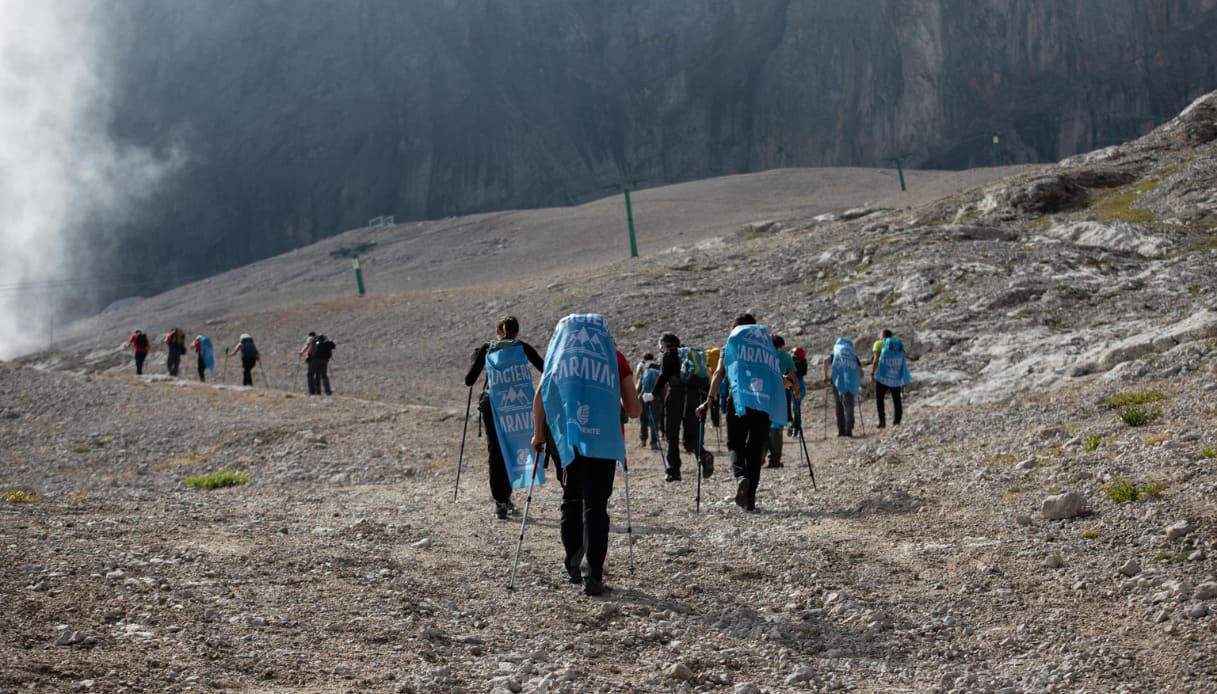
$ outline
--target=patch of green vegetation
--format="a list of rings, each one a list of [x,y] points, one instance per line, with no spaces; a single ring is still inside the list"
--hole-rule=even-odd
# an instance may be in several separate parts
[[[1102,491],[1116,504],[1125,504],[1143,499],[1156,497],[1167,488],[1167,484],[1163,482],[1151,482],[1143,485],[1139,485],[1133,481],[1125,479],[1117,475],[1111,481],[1102,487]]]
[[[640,321],[636,321],[630,325],[636,330],[641,329],[646,327],[646,323]]]
[[[74,453],[82,454],[90,452],[90,448],[86,446],[78,446],[72,449]]]
[[[1165,433],[1160,433],[1146,438],[1144,442],[1147,447],[1152,447],[1163,443],[1169,439],[1169,435]]]
[[[188,487],[208,490],[244,484],[251,479],[246,473],[229,471],[222,469],[211,474],[187,478],[185,482]]]
[[[1001,453],[989,457],[988,462],[995,464],[1013,464],[1016,460],[1016,455],[1009,453]]]
[[[835,281],[823,286],[814,292],[815,295],[821,295],[834,292],[848,285],[848,283],[844,281]]]
[[[1143,405],[1133,404],[1120,409],[1117,413],[1120,419],[1127,425],[1131,427],[1138,427],[1150,425],[1158,421],[1161,417],[1161,410],[1158,408],[1148,408]]]
[[[28,504],[37,502],[41,499],[34,493],[22,490],[6,490],[0,492],[0,500],[10,503],[17,504]]]
[[[1189,548],[1177,552],[1173,552],[1169,550],[1163,550],[1158,552],[1154,557],[1160,561],[1170,561],[1173,563],[1180,564],[1187,561],[1193,549]]]
[[[1189,293],[1194,295],[1200,293],[1203,289],[1203,287],[1199,285],[1192,285],[1187,288],[1187,290]]]
[[[980,214],[976,211],[970,211],[970,212],[960,215],[956,219],[956,223],[964,224],[974,222],[980,220]]]
[[[1165,393],[1158,390],[1146,390],[1144,391],[1135,391],[1122,393],[1102,399],[1099,404],[1110,409],[1115,409],[1136,404],[1138,405],[1167,400],[1170,397]]]
[[[368,242],[363,242],[349,246],[345,246],[335,250],[329,254],[333,257],[341,257],[352,258],[362,254],[370,250],[376,246],[376,242],[370,241]]]
[[[209,461],[209,456],[194,454],[187,454],[173,457],[155,467],[159,471],[169,470],[175,468],[199,464]]]
[[[1083,449],[1086,451],[1093,451],[1099,448],[1103,441],[1102,437],[1098,434],[1094,433],[1090,433],[1085,435],[1083,443]]]
[[[899,291],[892,291],[885,300],[884,309],[888,311],[892,311],[898,308],[897,304],[902,297],[902,293]]]
[[[1097,220],[1107,222],[1120,221],[1143,224],[1153,222],[1155,218],[1150,210],[1133,207],[1142,195],[1157,188],[1161,182],[1157,179],[1146,179],[1142,181],[1106,191],[1092,198],[1089,207],[1090,212]]]
[[[1100,536],[1100,532],[1098,528],[1091,527],[1083,531],[1081,535],[1084,539],[1096,539]]]
[[[1201,449],[1200,453],[1202,457],[1208,459],[1212,459],[1217,458],[1217,448],[1209,447]]]

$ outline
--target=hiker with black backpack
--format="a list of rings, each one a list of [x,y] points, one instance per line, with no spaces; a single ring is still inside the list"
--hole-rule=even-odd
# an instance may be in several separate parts
[[[135,365],[137,375],[142,375],[144,362],[151,348],[151,343],[146,334],[141,329],[135,329],[127,342],[126,346],[133,351]]]
[[[333,395],[328,374],[328,366],[336,345],[333,341],[324,334],[320,335],[314,332],[310,332],[305,344],[299,354],[305,358],[307,366],[307,372],[306,377],[309,395],[320,395],[323,391],[327,395]]]
[[[511,498],[513,488],[496,429],[493,403],[488,391],[490,376],[489,372],[477,406],[485,428],[488,457],[489,484],[494,504],[494,515],[501,521],[516,509]],[[495,352],[518,346],[522,351],[529,364],[539,372],[543,372],[544,361],[534,347],[518,338],[519,324],[517,317],[507,315],[498,319],[495,330],[496,340],[481,344],[471,355],[471,363],[464,380],[466,386],[472,388],[487,367],[487,356]]]
[[[243,372],[242,386],[253,387],[252,370],[261,363],[260,354],[254,343],[253,338],[248,334],[241,334],[239,342],[226,352],[226,359],[240,353]]]
[[[722,408],[726,415],[728,446],[736,482],[735,504],[748,511],[754,511],[762,464],[771,428],[775,423],[779,428],[786,423],[786,384],[781,372],[781,361],[766,326],[757,325],[752,314],[744,313],[734,320],[718,366],[712,377],[708,399],[695,410],[699,418],[718,397],[718,389],[724,381],[729,384],[727,401]]]
[[[185,340],[185,331],[180,328],[175,328],[163,337],[163,341],[167,346],[168,351],[167,364],[168,374],[172,377],[177,377],[179,373],[181,357],[187,352],[187,348]]]
[[[678,336],[666,332],[660,339],[660,346],[663,352],[659,377],[653,392],[663,393],[664,409],[664,430],[667,447],[665,481],[681,481],[681,446],[683,429],[683,447],[685,452],[695,455],[702,450],[700,438],[701,434],[695,410],[705,398],[709,383],[705,351],[682,346]],[[713,470],[703,473],[709,477]],[[700,466],[704,461],[697,461]]]

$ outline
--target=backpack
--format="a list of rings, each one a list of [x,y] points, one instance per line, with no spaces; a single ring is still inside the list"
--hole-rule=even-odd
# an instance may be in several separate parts
[[[321,335],[316,338],[314,347],[313,356],[320,359],[327,360],[331,358],[336,344],[325,335]]]
[[[707,358],[704,350],[688,347],[681,347],[678,351],[681,361],[680,379],[682,383],[687,383],[692,379],[697,377],[707,378],[709,374],[707,367]]]
[[[242,359],[252,361],[256,359],[258,355],[258,352],[252,338],[248,338],[240,341],[240,350]]]
[[[149,341],[146,334],[142,332],[138,332],[135,337],[134,342],[135,347],[141,349],[147,349],[149,345]]]
[[[649,368],[643,371],[640,381],[640,384],[642,393],[653,393],[656,384],[658,380],[659,370],[654,368]]]
[[[802,378],[806,376],[808,371],[808,362],[806,358],[794,357],[794,361],[798,378]]]

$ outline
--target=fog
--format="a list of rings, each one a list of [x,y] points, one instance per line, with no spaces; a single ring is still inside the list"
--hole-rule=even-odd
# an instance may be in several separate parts
[[[109,137],[111,69],[102,3],[92,0],[0,0],[0,278],[0,359],[47,347],[66,309],[105,281],[106,263],[99,250],[105,248],[113,227],[156,190],[156,185],[179,164],[181,153],[158,156],[144,150],[120,146]]]

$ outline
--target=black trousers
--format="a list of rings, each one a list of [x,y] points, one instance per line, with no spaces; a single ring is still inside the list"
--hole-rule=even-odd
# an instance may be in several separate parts
[[[167,368],[169,376],[177,377],[179,373],[181,354],[171,348],[167,360]]]
[[[894,417],[893,424],[897,425],[901,423],[902,419],[902,387],[891,387],[875,381],[876,395],[876,402],[878,421],[878,426],[882,427],[886,425],[884,401],[884,397],[885,393],[890,393],[892,397]]]
[[[495,501],[501,503],[510,501],[512,490],[504,459],[493,420],[493,415],[490,407],[482,407],[479,402],[479,409],[481,413],[487,442],[489,483],[492,497]]]
[[[332,392],[328,375],[328,359],[310,358],[308,362],[307,380],[308,384],[309,394],[321,394],[324,388],[325,394],[330,395]]]
[[[834,386],[834,390],[836,405],[836,419],[838,435],[843,436],[852,436],[855,422],[855,395],[852,393],[839,393]],[[882,422],[882,411],[879,418]],[[882,409],[882,403],[878,406]]]
[[[760,474],[765,451],[767,447],[770,428],[770,420],[767,413],[748,408],[742,417],[735,414],[734,407],[728,404],[723,407],[726,414],[728,447],[735,479],[748,478],[748,495],[754,498],[759,484]]]
[[[658,423],[654,420],[655,402],[650,403],[643,403],[643,412],[639,418],[640,434],[640,439],[644,444],[649,440],[653,443],[657,443],[658,439]]]
[[[201,354],[197,359],[197,369],[200,381],[205,383],[205,377],[206,367],[205,362]]]
[[[248,359],[242,358],[243,380],[242,385],[252,387],[254,384],[252,375],[252,371],[255,367],[257,363],[256,359]]]
[[[143,367],[145,360],[147,356],[147,352],[136,352],[134,355],[136,370],[137,375],[141,375],[143,371]]]
[[[587,458],[577,454],[575,458],[564,470],[565,480],[561,510],[561,538],[565,552],[565,561],[568,567],[577,566],[582,556],[586,557],[588,569],[585,575],[603,581],[603,568],[608,549],[609,517],[606,506],[612,493],[617,462],[609,459]]]

